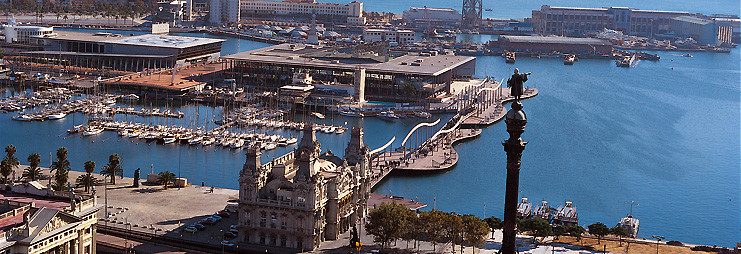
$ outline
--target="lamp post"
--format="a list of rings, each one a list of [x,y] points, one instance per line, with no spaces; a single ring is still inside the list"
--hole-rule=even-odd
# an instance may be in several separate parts
[[[656,245],[657,246],[656,249],[656,253],[658,254],[659,252],[659,245],[660,241],[664,239],[666,237],[659,235],[654,235],[651,237],[657,240]]]
[[[223,243],[225,236],[224,238],[224,234],[223,229],[221,229],[219,230],[222,236],[221,247],[222,245],[222,254],[226,253],[225,252],[224,241]]]
[[[508,254],[512,254],[516,253],[516,234],[515,230],[519,183],[519,174],[521,162],[521,156],[527,142],[522,142],[521,135],[524,131],[527,121],[525,113],[522,109],[522,105],[517,99],[512,105],[505,117],[505,121],[510,137],[502,144],[507,155],[507,172],[504,215],[503,234],[501,253]]]

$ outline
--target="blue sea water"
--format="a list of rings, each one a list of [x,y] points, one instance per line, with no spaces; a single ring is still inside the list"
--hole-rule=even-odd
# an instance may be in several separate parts
[[[693,53],[693,58],[680,57],[681,52],[656,52],[662,57],[660,62],[639,61],[633,68],[617,68],[611,60],[583,59],[572,66],[564,66],[560,59],[519,58],[515,65],[505,64],[502,58],[485,56],[477,58],[477,76],[493,76],[498,80],[505,78],[516,68],[534,73],[526,84],[539,89],[539,96],[523,102],[529,121],[522,139],[529,142],[524,152],[520,183],[521,195],[537,203],[544,199],[556,207],[568,199],[578,207],[581,225],[600,221],[611,227],[630,210],[624,202],[637,201],[632,213],[642,221],[639,236],[664,235],[666,239],[701,244],[732,246],[739,240],[741,168],[740,127],[741,62],[739,48],[729,54],[713,53]],[[42,165],[50,165],[50,154],[62,145],[68,148],[73,169],[82,171],[84,161],[93,160],[102,167],[111,153],[120,153],[126,176],[132,176],[134,168],[142,168],[143,172],[168,170],[187,178],[193,183],[226,188],[238,188],[237,175],[245,159],[242,151],[186,146],[162,145],[128,140],[108,131],[93,137],[67,136],[65,130],[84,121],[81,113],[57,121],[19,122],[10,120],[11,114],[0,114],[0,146],[15,144],[21,159],[33,152],[42,154]],[[485,216],[502,216],[504,196],[505,154],[500,143],[507,137],[504,124],[499,122],[485,129],[481,137],[455,147],[461,156],[457,166],[449,171],[423,176],[393,176],[378,186],[376,192],[414,198],[438,209]],[[397,137],[394,147],[420,119],[403,119],[392,122],[371,118],[362,119],[331,116],[324,121],[340,125],[365,127],[367,145],[373,148],[383,145],[393,136]],[[139,104],[172,108],[186,112],[188,118],[177,120],[116,116],[121,120],[166,124],[203,124],[214,115],[220,114],[222,108],[203,105],[143,101]],[[323,149],[342,155],[350,134],[339,135],[318,134]],[[226,37],[223,49],[225,55],[268,45]],[[282,155],[288,149],[282,148],[263,154],[262,161]],[[17,91],[2,87],[0,97],[10,96]],[[181,34],[191,36],[213,36],[204,34]],[[296,136],[296,131],[282,134]]]

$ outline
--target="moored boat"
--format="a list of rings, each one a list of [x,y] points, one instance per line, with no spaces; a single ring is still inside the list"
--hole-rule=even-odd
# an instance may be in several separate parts
[[[102,128],[94,127],[90,127],[83,131],[83,136],[89,136],[98,134],[102,132],[103,130]]]
[[[384,111],[378,114],[379,119],[380,118],[386,120],[390,120],[399,119],[399,117],[392,111]]]
[[[364,115],[362,113],[348,110],[344,110],[339,113],[339,114],[344,116],[355,117],[364,117]]]
[[[616,225],[624,228],[628,231],[629,237],[635,238],[637,234],[639,229],[639,220],[636,218],[632,217],[632,215],[628,215],[625,217],[621,218],[620,222]]]
[[[573,65],[576,60],[576,56],[572,54],[567,54],[564,58],[564,65]]]
[[[52,120],[62,119],[62,118],[66,117],[67,114],[60,112],[61,113],[52,114],[47,116],[47,119]]]

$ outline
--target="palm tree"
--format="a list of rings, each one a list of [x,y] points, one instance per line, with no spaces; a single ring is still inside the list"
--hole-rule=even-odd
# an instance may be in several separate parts
[[[56,153],[57,157],[57,161],[52,164],[50,170],[54,172],[54,177],[56,184],[54,187],[58,190],[61,190],[64,185],[68,182],[68,176],[70,169],[70,163],[67,159],[68,151],[65,147],[60,147]]]
[[[6,158],[11,165],[11,169],[20,165],[19,160],[13,155],[16,153],[17,149],[11,144],[7,146],[6,145],[5,152],[7,153]]]
[[[68,16],[65,14],[63,17],[63,18],[65,22],[66,24],[68,20]]]
[[[8,176],[11,174],[12,170],[12,166],[10,162],[7,158],[4,158],[0,163],[0,173],[3,176],[2,183],[8,183]]]
[[[22,177],[29,179],[30,181],[34,181],[40,178],[41,176],[41,170],[38,166],[40,162],[40,155],[36,153],[33,153],[28,156],[27,160],[30,164],[30,166],[24,170],[23,174],[22,172]]]
[[[90,184],[91,184],[97,181],[91,174],[94,172],[96,164],[92,161],[88,161],[84,163],[84,168],[87,174],[86,173],[85,177],[81,176],[77,179],[78,184],[80,184],[80,181],[82,177],[83,179],[83,183],[85,186],[85,192],[88,192]]]
[[[108,165],[107,165],[102,168],[101,175],[105,175],[111,178],[111,179],[110,183],[115,185],[115,176],[118,175],[122,177],[123,177],[123,170],[120,165],[120,159],[118,155],[119,154],[113,154],[109,156],[109,161]]]
[[[50,168],[51,173],[52,172],[57,171],[69,171],[70,169],[70,164],[67,158],[68,151],[65,147],[61,147],[56,151],[57,161],[53,162]]]
[[[84,174],[79,176],[78,177],[76,180],[77,185],[84,185],[85,187],[85,192],[88,192],[89,186],[93,185],[97,185],[100,181],[89,173],[88,174]]]
[[[172,182],[174,183],[174,182],[176,178],[175,174],[168,171],[164,171],[159,173],[160,178],[158,182],[158,183],[163,184],[165,189],[167,189],[169,184]]]

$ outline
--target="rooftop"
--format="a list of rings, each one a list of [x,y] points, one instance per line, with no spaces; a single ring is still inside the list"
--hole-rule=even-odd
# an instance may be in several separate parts
[[[612,44],[608,41],[594,38],[581,38],[569,37],[547,36],[520,36],[504,35],[499,38],[510,42],[531,43],[539,43],[562,44],[579,44],[600,45],[604,46]]]
[[[143,35],[119,38],[108,40],[104,42],[115,44],[146,46],[170,48],[177,48],[181,49],[196,46],[225,41],[226,40],[220,39],[204,38],[179,36],[147,34],[148,35]]]
[[[176,48],[181,49],[196,46],[225,41],[226,40],[220,39],[178,36],[149,34],[134,36],[128,36],[116,34],[104,33],[97,34],[66,31],[57,31],[58,36],[52,37],[53,39],[79,41],[90,42],[96,42],[112,44],[146,46],[168,48]]]
[[[681,21],[695,24],[702,25],[706,25],[711,24],[714,22],[713,21],[705,19],[697,18],[698,17],[684,16],[679,16],[681,17],[676,17],[672,19],[674,20]]]
[[[476,57],[444,55],[430,56],[422,56],[406,55],[384,62],[375,61],[375,58],[368,57],[367,59],[357,57],[337,58],[333,58],[333,54],[340,56],[346,55],[342,53],[334,53],[336,49],[330,48],[316,48],[310,47],[300,44],[282,44],[273,46],[235,54],[222,57],[222,58],[231,60],[278,64],[296,65],[320,68],[329,68],[349,70],[353,70],[359,67],[364,68],[369,72],[397,73],[402,74],[433,75],[439,75],[447,71],[472,61],[475,61]]]

